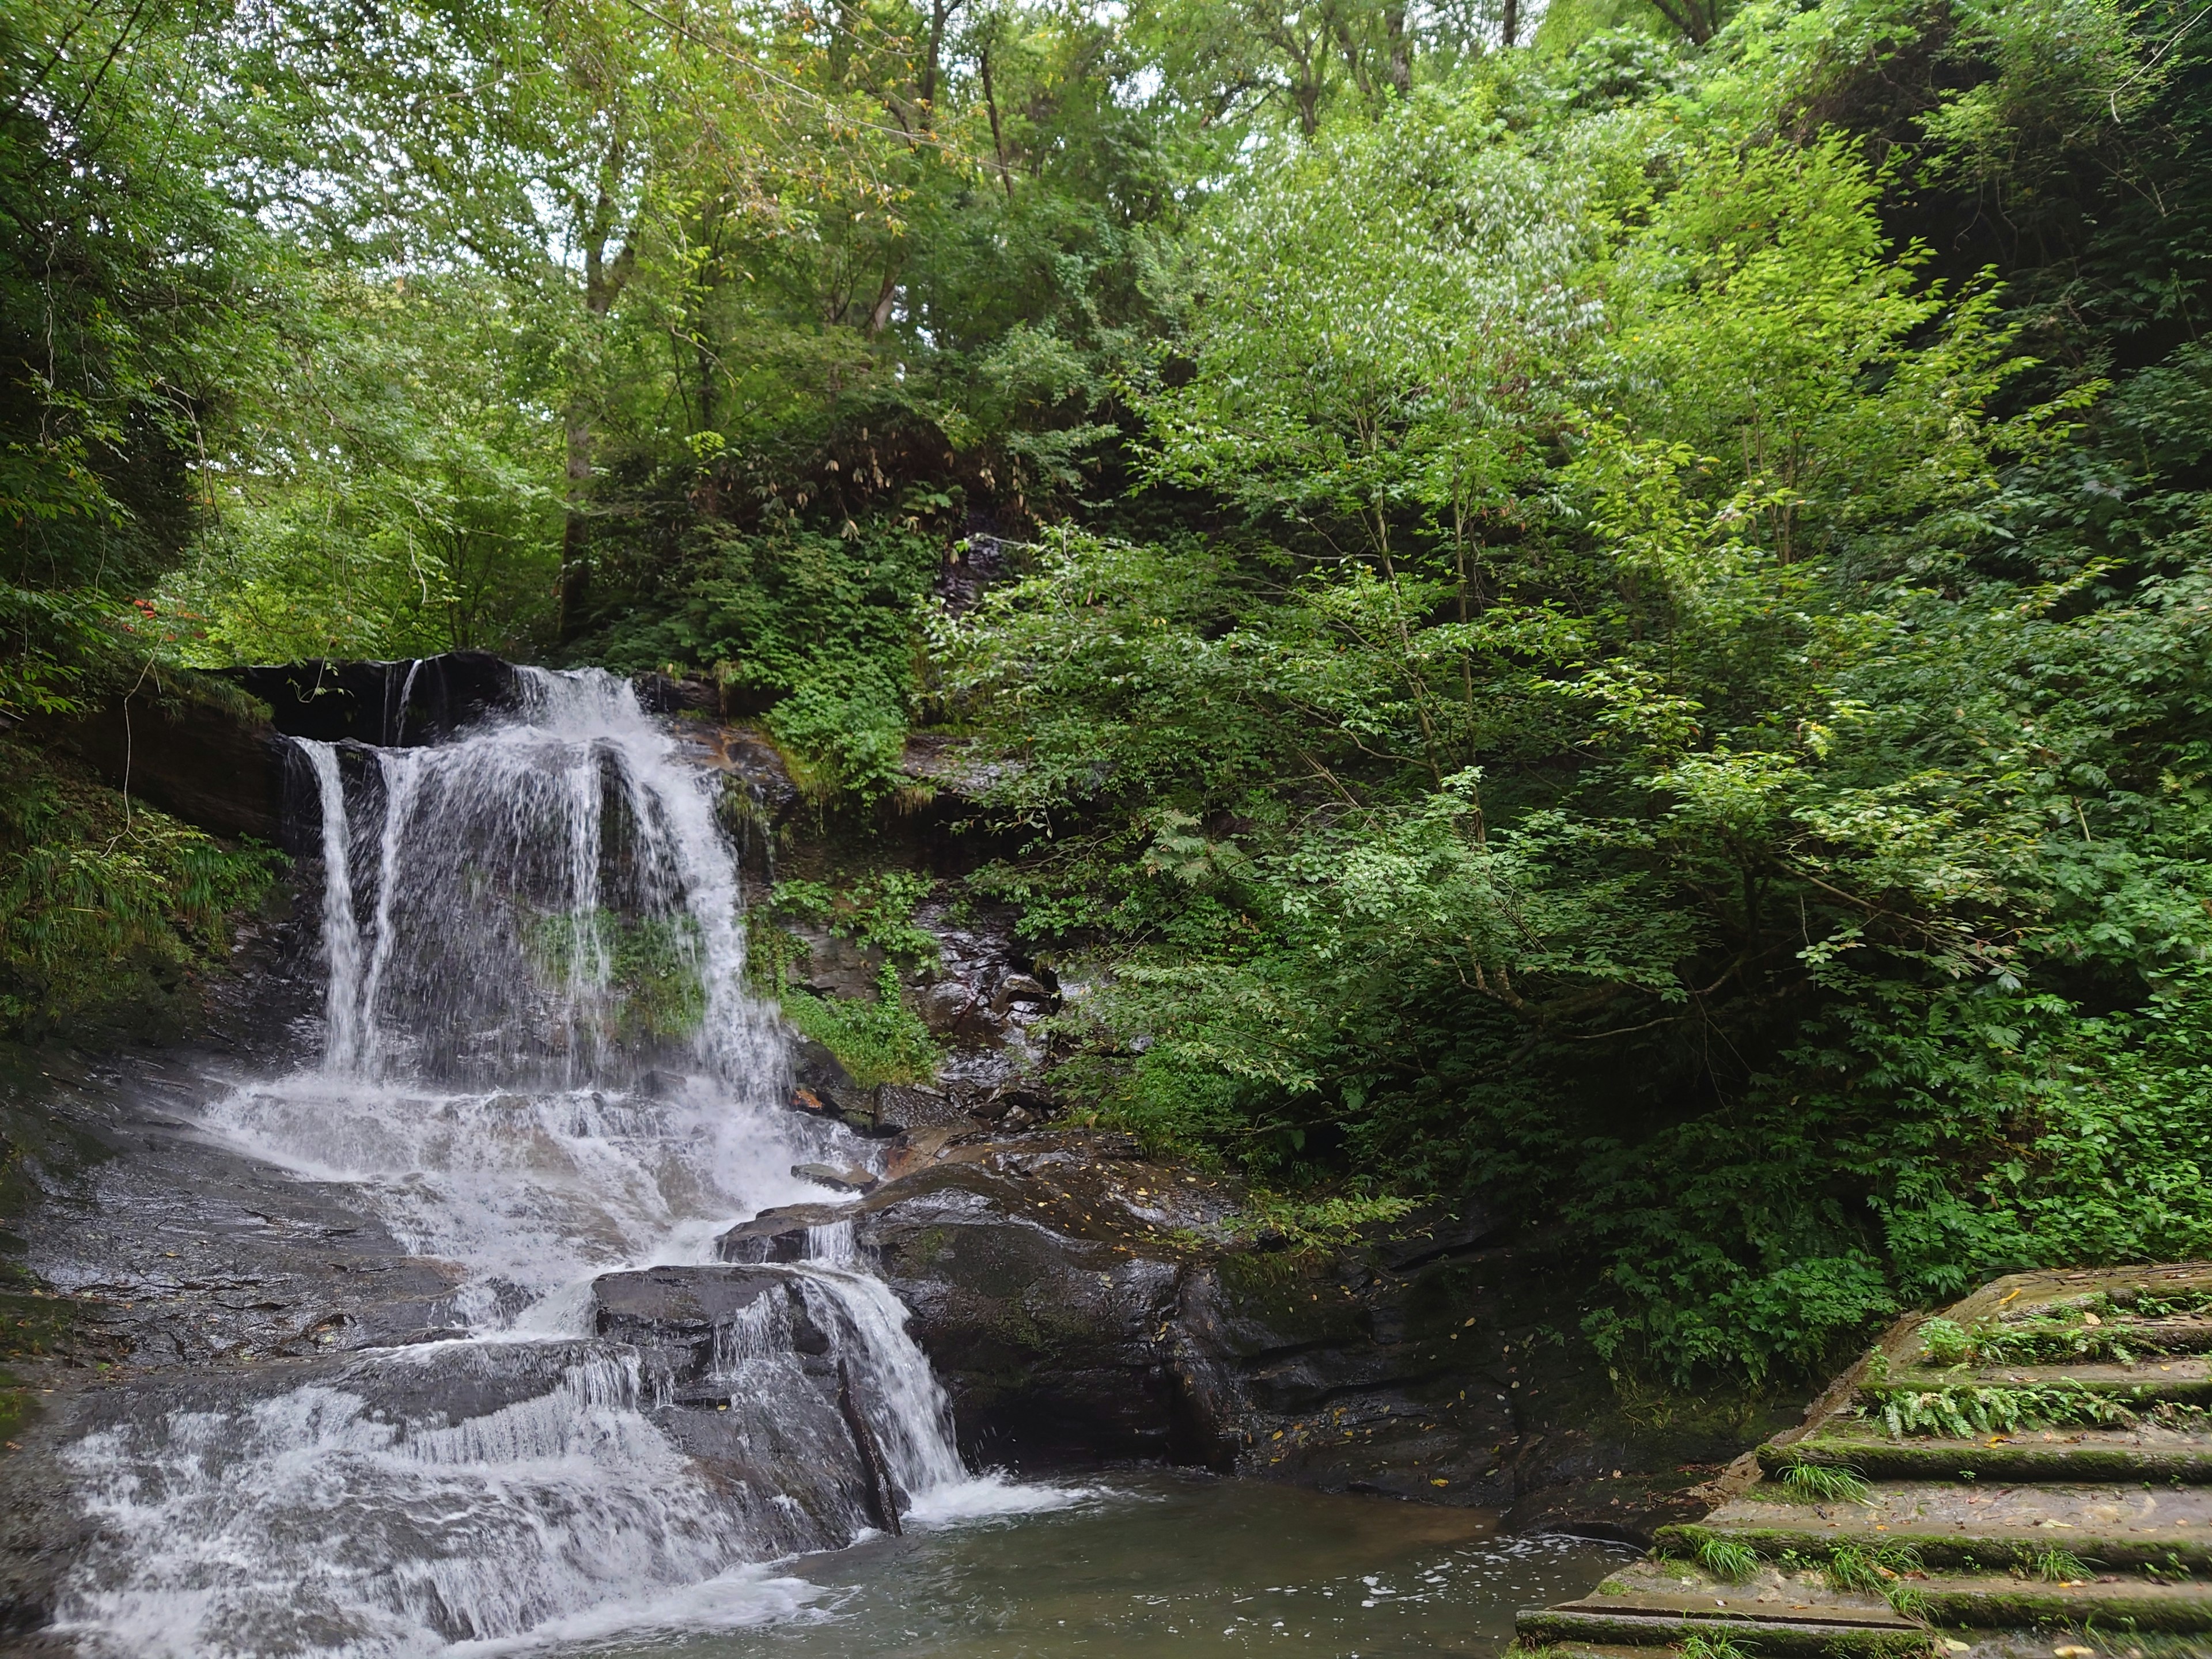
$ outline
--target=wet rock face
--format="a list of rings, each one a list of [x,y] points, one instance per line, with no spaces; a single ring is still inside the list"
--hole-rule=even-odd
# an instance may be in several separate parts
[[[1137,1158],[1135,1145],[1119,1136],[1043,1133],[1003,1139],[940,1129],[910,1137],[892,1153],[892,1168],[906,1171],[854,1206],[811,1206],[770,1212],[725,1234],[720,1249],[726,1261],[793,1261],[807,1254],[810,1228],[850,1219],[857,1243],[911,1313],[910,1332],[951,1395],[963,1444],[992,1459],[1059,1464],[1124,1457],[1194,1457],[1192,1438],[1182,1431],[1171,1358],[1161,1339],[1173,1319],[1184,1265],[1164,1231],[1173,1215],[1192,1222],[1218,1218],[1226,1203],[1217,1188],[1170,1208],[1149,1202],[1173,1177]]]
[[[386,746],[440,741],[489,714],[516,707],[521,696],[521,678],[512,665],[489,653],[463,651],[410,661],[314,661],[223,671],[223,676],[268,705],[277,732],[327,742],[354,741]]]
[[[841,1217],[913,1315],[912,1333],[951,1394],[963,1442],[989,1455],[1042,1463],[1132,1456],[1164,1457],[1331,1486],[1498,1507],[1511,1500],[1512,1479],[1498,1451],[1516,1431],[1495,1389],[1467,1389],[1448,1350],[1420,1343],[1409,1308],[1418,1282],[1380,1267],[1221,1247],[1231,1195],[1218,1184],[1146,1161],[1126,1137],[1048,1131],[1003,1139],[937,1133],[900,1147],[919,1163],[858,1204],[773,1212],[724,1236],[726,1260],[790,1261],[805,1255],[808,1229]]]
[[[720,1252],[730,1262],[790,1262],[811,1254],[810,1231],[841,1220],[912,1314],[910,1330],[951,1395],[963,1446],[983,1460],[1042,1468],[1118,1457],[1157,1457],[1317,1486],[1509,1510],[1512,1524],[1637,1540],[1701,1504],[1686,1493],[1741,1443],[1741,1425],[1640,1437],[1622,1421],[1605,1374],[1559,1335],[1542,1256],[1504,1239],[1480,1212],[1438,1220],[1396,1243],[1334,1253],[1260,1249],[1223,1226],[1234,1195],[1220,1182],[1146,1160],[1127,1138],[1085,1131],[994,1132],[940,1127],[904,1133],[889,1145],[885,1182],[860,1200],[774,1210],[723,1235]]]
[[[250,836],[273,844],[284,838],[284,745],[268,724],[203,700],[162,698],[143,691],[108,701],[76,720],[33,722],[33,732],[78,756],[112,784],[179,817],[223,836]]]
[[[594,1325],[599,1336],[636,1348],[649,1376],[677,1405],[727,1403],[728,1381],[719,1375],[718,1347],[726,1358],[732,1329],[741,1322],[787,1330],[793,1354],[820,1357],[830,1352],[830,1337],[813,1322],[796,1284],[789,1276],[734,1266],[717,1267],[665,1267],[602,1275],[593,1285]]]
[[[1035,1027],[1060,1006],[1060,986],[1051,969],[1035,960],[1014,935],[1012,913],[988,908],[956,921],[946,905],[934,902],[921,906],[915,920],[938,940],[939,961],[924,974],[914,994],[916,1012],[949,1053],[939,1077],[939,1085],[979,1118],[1000,1118],[1016,1109],[1032,1118],[1035,1109],[1015,1097],[1020,1084],[1036,1079],[1046,1059],[1047,1043]]]
[[[872,1515],[866,1474],[848,1419],[841,1411],[835,1311],[811,1300],[802,1280],[769,1267],[739,1266],[664,1267],[604,1275],[593,1283],[594,1324],[599,1337],[635,1353],[660,1427],[678,1447],[765,1503],[781,1503],[807,1519],[807,1534],[839,1545]]]

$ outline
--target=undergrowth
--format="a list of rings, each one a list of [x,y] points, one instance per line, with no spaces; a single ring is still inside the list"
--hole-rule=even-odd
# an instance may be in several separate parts
[[[281,863],[280,854],[253,843],[231,845],[99,783],[82,769],[15,740],[0,738],[0,1033],[34,1041],[92,1025],[128,1027],[143,1034],[173,1018],[206,971],[227,963],[234,918],[260,902]]]
[[[1886,1388],[1873,1391],[1873,1405],[1892,1437],[1932,1436],[1962,1438],[2036,1427],[2129,1425],[2138,1420],[2136,1413],[2121,1402],[2074,1383],[2044,1385],[1950,1385],[1925,1389]]]

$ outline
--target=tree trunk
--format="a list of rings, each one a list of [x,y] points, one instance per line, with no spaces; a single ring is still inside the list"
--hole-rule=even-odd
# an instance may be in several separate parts
[[[563,532],[556,636],[564,643],[581,632],[591,576],[587,494],[592,473],[592,437],[588,402],[581,396],[572,396],[565,417],[567,503]],[[635,270],[636,256],[635,244],[626,241],[611,261],[605,252],[615,234],[616,194],[626,160],[626,144],[617,137],[602,162],[600,186],[585,222],[585,307],[592,325],[601,324],[611,313]]]
[[[1504,0],[1501,34],[1502,46],[1506,49],[1512,49],[1517,43],[1519,13],[1518,0]]]

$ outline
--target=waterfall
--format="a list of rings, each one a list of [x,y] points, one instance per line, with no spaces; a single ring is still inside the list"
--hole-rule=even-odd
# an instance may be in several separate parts
[[[299,743],[321,812],[326,1031],[319,1068],[240,1084],[205,1107],[203,1127],[252,1157],[353,1192],[410,1253],[451,1264],[453,1290],[433,1308],[429,1341],[239,1370],[171,1410],[126,1413],[85,1437],[70,1453],[101,1535],[65,1595],[65,1620],[88,1654],[395,1656],[561,1632],[748,1621],[802,1604],[811,1592],[761,1564],[850,1541],[867,1524],[854,1441],[830,1381],[840,1364],[904,1506],[921,1517],[1036,1506],[1045,1497],[963,1469],[945,1400],[891,1292],[856,1254],[849,1224],[817,1229],[809,1261],[757,1267],[713,1265],[715,1235],[766,1206],[824,1196],[789,1173],[793,1163],[861,1157],[833,1128],[783,1109],[788,1078],[777,1024],[745,991],[740,872],[717,815],[718,777],[690,765],[619,679],[523,670],[523,708],[433,747]],[[707,1348],[653,1310],[660,1293],[719,1302]]]

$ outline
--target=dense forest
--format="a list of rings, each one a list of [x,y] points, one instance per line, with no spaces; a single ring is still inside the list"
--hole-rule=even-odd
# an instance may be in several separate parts
[[[1244,1176],[1290,1230],[1322,1231],[1470,1195],[1578,1239],[1595,1285],[1584,1329],[1619,1368],[1677,1381],[1808,1373],[1888,1316],[2015,1266],[2212,1255],[2212,22],[2197,0],[11,0],[0,13],[0,1022],[20,1036],[60,1031],[127,960],[189,972],[273,861],[122,801],[40,746],[41,729],[99,699],[230,663],[491,649],[535,661],[699,677],[770,732],[821,813],[863,830],[915,807],[911,732],[955,744],[995,857],[964,890],[1014,908],[1039,951],[1103,969],[1061,1018],[1072,1108]]]

